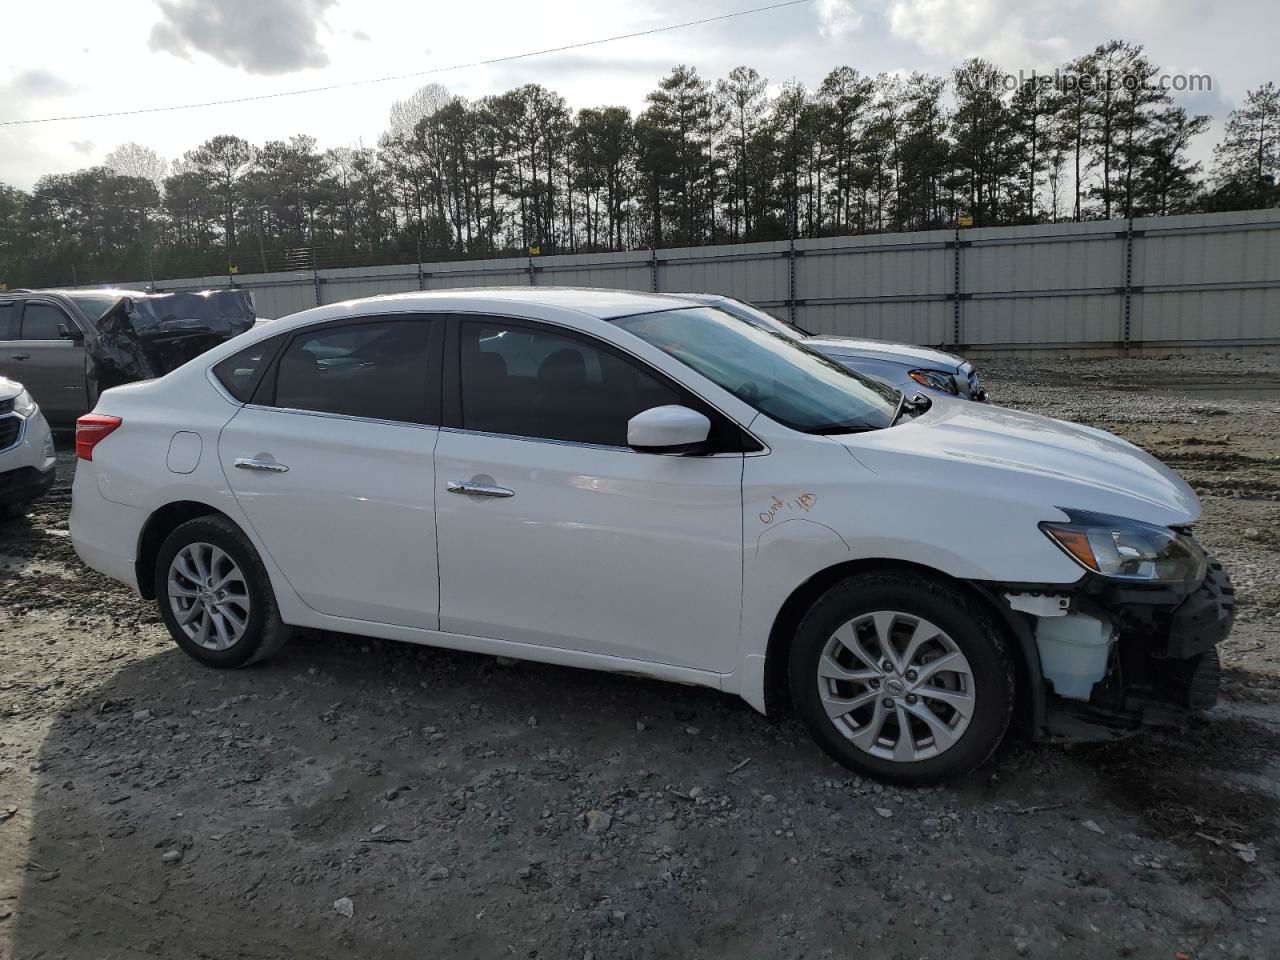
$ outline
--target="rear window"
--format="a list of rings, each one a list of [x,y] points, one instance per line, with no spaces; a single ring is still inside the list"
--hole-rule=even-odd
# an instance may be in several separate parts
[[[73,301],[89,321],[96,323],[106,312],[123,298],[124,294],[113,295],[93,294],[84,294],[72,292],[65,295]]]
[[[277,350],[283,338],[275,337],[263,340],[221,361],[213,367],[214,375],[226,390],[240,403],[248,403]]]

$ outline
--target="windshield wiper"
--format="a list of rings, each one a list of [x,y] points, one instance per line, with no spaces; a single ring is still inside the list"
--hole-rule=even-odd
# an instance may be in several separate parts
[[[805,432],[811,435],[822,436],[868,432],[879,428],[858,422],[856,423],[839,423],[829,424],[807,429]]]

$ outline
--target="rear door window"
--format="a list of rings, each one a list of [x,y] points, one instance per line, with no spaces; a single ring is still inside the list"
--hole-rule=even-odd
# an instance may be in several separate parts
[[[317,327],[295,335],[281,355],[275,371],[273,406],[277,407],[391,421],[432,423],[431,391],[438,399],[439,385],[430,345],[433,320],[428,317],[405,317]]]
[[[18,303],[14,301],[0,302],[0,342],[12,340],[18,312]]]

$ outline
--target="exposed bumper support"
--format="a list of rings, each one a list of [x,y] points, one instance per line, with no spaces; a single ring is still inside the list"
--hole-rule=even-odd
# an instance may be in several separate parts
[[[1193,589],[1123,585],[1098,577],[1087,576],[1071,587],[1025,585],[985,586],[1016,630],[1026,655],[1028,636],[1033,639],[1034,659],[1027,655],[1033,687],[1035,737],[1058,741],[1100,740],[1123,736],[1150,725],[1175,726],[1216,702],[1220,669],[1217,648],[1230,632],[1235,610],[1234,590],[1222,565],[1210,559],[1205,579]]]

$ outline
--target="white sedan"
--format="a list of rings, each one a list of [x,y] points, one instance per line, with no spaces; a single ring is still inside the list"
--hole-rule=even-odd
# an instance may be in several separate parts
[[[790,699],[820,746],[843,765],[901,784],[931,782],[969,771],[991,755],[1023,699],[1029,733],[1043,737],[1136,729],[1156,704],[1163,722],[1212,703],[1216,690],[1216,645],[1231,627],[1230,583],[1189,534],[1200,504],[1182,479],[1126,442],[1094,429],[948,397],[919,402],[709,304],[617,291],[524,288],[406,294],[330,305],[260,325],[159,379],[111,389],[78,425],[71,536],[83,561],[153,599],[178,646],[205,665],[237,668],[274,654],[295,627],[317,628],[704,685],[738,695],[762,712]]]

